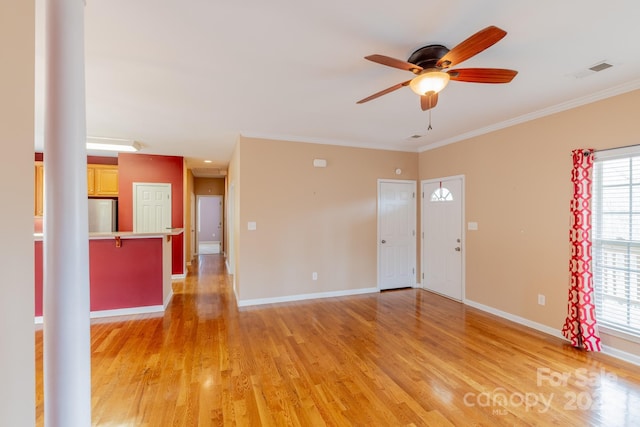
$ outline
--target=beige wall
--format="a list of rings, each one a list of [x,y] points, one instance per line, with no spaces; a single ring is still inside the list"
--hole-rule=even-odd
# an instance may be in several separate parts
[[[640,103],[640,91],[635,91],[440,148],[420,153],[420,179],[427,179],[460,174],[466,175],[466,221],[478,221],[479,231],[466,231],[466,299],[560,330],[564,322],[567,307],[569,246],[568,242],[569,204],[571,193],[570,175],[572,166],[571,151],[577,148],[610,148],[640,143],[638,128],[638,107]],[[546,295],[546,306],[537,305],[537,294]],[[604,337],[605,344],[613,342]]]
[[[293,142],[241,138],[239,145],[241,169],[239,175],[242,180],[239,227],[239,300],[264,299],[306,294],[363,289],[377,287],[377,180],[382,178],[418,180],[418,157],[416,153],[387,151]],[[327,159],[327,168],[314,168],[312,164],[314,158]],[[257,231],[247,231],[247,224],[251,221],[257,222]],[[312,272],[318,272],[318,281],[312,281]],[[399,176],[393,172],[400,167],[404,172]],[[232,172],[229,179],[233,179],[237,175]]]
[[[15,2],[1,2],[0,7],[0,51],[2,55],[2,69],[0,76],[0,144],[5,152],[0,164],[0,196],[4,202],[0,214],[0,233],[4,242],[0,247],[0,268],[2,272],[0,307],[0,379],[0,424],[10,426],[33,426],[35,422],[34,320],[34,245],[33,241],[34,181],[33,157],[34,147],[34,102],[35,14],[33,1]]]

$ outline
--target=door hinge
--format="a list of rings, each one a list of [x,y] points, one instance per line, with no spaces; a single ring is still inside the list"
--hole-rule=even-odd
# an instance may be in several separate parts
[[[415,268],[412,269],[412,274],[415,275]]]
[[[416,235],[416,233],[414,229],[412,232],[413,237],[417,236]]]
[[[412,194],[414,199],[415,199],[416,194],[415,193],[414,191]]]
[[[424,190],[422,193],[422,197],[424,200]]]
[[[422,273],[422,280],[424,280],[424,273]]]

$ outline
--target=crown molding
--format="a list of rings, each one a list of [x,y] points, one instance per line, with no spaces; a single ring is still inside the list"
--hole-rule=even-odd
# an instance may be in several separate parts
[[[635,90],[640,89],[640,79],[638,79],[601,91],[536,111],[529,113],[504,121],[485,127],[481,128],[453,137],[420,147],[417,152],[424,152],[492,132],[523,123],[572,109],[611,97],[623,94]]]

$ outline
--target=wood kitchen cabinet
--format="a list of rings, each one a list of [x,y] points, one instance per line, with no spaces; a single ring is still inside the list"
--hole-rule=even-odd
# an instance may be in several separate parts
[[[109,197],[118,196],[118,169],[117,165],[90,164],[87,166],[88,196],[104,196]]]
[[[88,196],[99,197],[111,197],[118,196],[118,169],[117,165],[88,164],[87,167],[87,186]],[[43,216],[44,208],[44,175],[43,162],[36,161],[34,167],[34,216]]]
[[[43,216],[44,204],[44,182],[43,167],[43,163],[37,160],[34,167],[34,180],[35,188],[34,193],[35,197],[34,204],[34,216]]]

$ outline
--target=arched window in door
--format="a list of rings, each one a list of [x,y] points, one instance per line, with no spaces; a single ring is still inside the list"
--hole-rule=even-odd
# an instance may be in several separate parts
[[[445,187],[439,187],[431,194],[430,201],[435,202],[441,202],[454,201],[453,196],[451,192]]]

